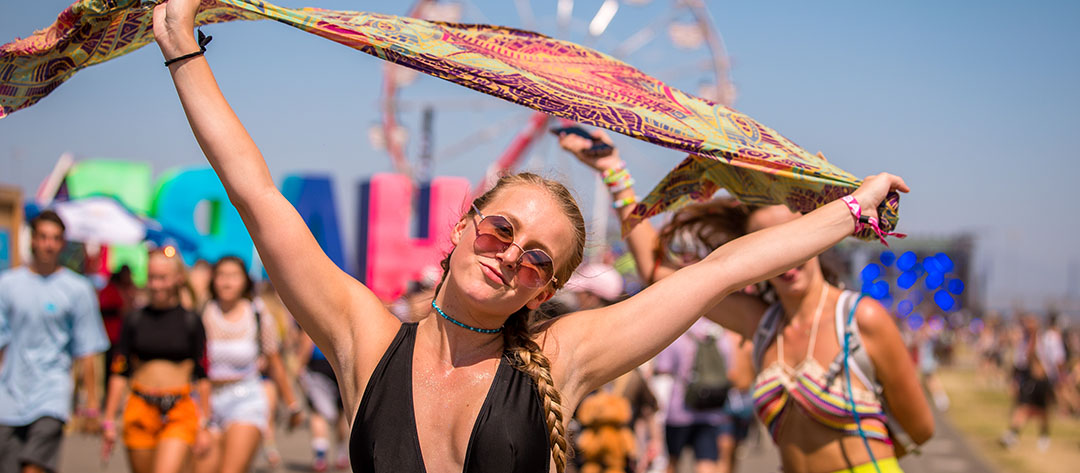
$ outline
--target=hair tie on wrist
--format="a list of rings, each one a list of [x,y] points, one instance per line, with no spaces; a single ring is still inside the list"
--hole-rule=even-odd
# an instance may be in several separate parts
[[[165,61],[164,64],[167,67],[176,62],[187,59],[203,55],[206,50],[206,46],[214,37],[206,35],[199,28],[198,33],[198,42],[200,50],[195,52],[184,55],[171,59]]]

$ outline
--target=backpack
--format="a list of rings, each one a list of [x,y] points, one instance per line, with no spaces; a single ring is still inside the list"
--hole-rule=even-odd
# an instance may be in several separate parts
[[[707,410],[723,407],[728,397],[728,392],[732,385],[727,375],[727,359],[717,346],[717,338],[712,334],[708,334],[702,338],[696,341],[696,346],[691,373],[690,380],[686,388],[685,399],[685,406],[692,410]]]
[[[863,345],[856,319],[852,316],[861,297],[857,292],[843,291],[838,300],[834,316],[836,336],[842,347],[846,337],[850,337],[848,367],[853,375],[877,397],[887,417],[886,427],[891,438],[898,458],[907,453],[919,453],[918,447],[891,413],[884,396],[884,389],[877,379],[873,363]],[[775,337],[784,311],[779,304],[774,304],[764,314],[753,338],[753,354],[752,359],[755,372],[760,372],[765,351]],[[842,375],[844,369],[843,348],[827,368],[826,383],[830,386],[835,378]]]

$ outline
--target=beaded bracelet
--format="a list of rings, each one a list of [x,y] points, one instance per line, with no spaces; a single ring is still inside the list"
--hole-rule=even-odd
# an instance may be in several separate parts
[[[603,182],[609,187],[617,185],[620,182],[630,178],[629,172],[625,169],[620,169],[608,175],[603,176]]]
[[[619,199],[613,202],[612,207],[617,210],[621,209],[627,206],[637,203],[636,196],[631,196],[625,198]]]
[[[614,186],[609,186],[609,192],[613,195],[625,190],[630,189],[637,182],[631,178],[627,178],[627,179],[618,184]]]
[[[602,171],[601,174],[605,181],[605,183],[610,176],[619,172],[625,170],[625,161],[620,161],[613,167]]]

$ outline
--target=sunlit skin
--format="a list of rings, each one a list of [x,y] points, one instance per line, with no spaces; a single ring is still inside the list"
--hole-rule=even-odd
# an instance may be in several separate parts
[[[892,318],[882,306],[874,301],[863,300],[856,311],[856,319],[886,396],[894,415],[916,443],[922,443],[933,434],[933,418],[926,399],[919,386],[915,369]],[[834,471],[871,461],[861,440],[824,426],[796,410],[786,417],[780,448],[785,471],[800,473],[816,473]],[[783,330],[785,350],[783,362],[788,366],[795,366],[806,357],[813,320],[825,283],[818,256],[813,256],[768,280],[784,309],[785,323]],[[728,297],[706,314],[709,318],[748,339],[752,338],[766,307],[757,297],[737,293]],[[657,266],[652,253],[658,239],[657,231],[646,222],[634,228],[626,240],[643,279],[663,279],[676,273],[678,267],[666,265]],[[834,312],[841,290],[828,285],[813,356],[822,366],[827,366],[841,349],[835,333]],[[801,216],[780,205],[761,208],[749,215],[746,229],[751,234],[794,222]],[[620,160],[618,152],[601,159],[587,158],[579,152],[592,144],[590,140],[568,134],[560,137],[560,145],[587,165],[599,171],[613,168]],[[871,448],[876,459],[894,456],[893,449],[882,442],[872,441]],[[778,359],[775,341],[765,352],[761,366],[768,366]],[[614,199],[634,196],[634,190],[628,189],[612,195]],[[596,131],[594,137],[611,145],[610,140],[604,132]],[[699,462],[695,470],[708,472],[709,466]],[[624,209],[618,213],[624,220],[630,212]],[[855,387],[863,387],[857,379],[852,381]]]
[[[190,447],[180,439],[172,438],[162,439],[155,449],[127,449],[130,468],[137,473],[160,473],[179,472],[191,454],[200,455],[206,452],[209,445],[210,437],[205,429],[200,429],[194,447]],[[152,308],[166,310],[180,305],[180,290],[184,280],[178,256],[169,257],[155,251],[148,259],[146,288],[149,298],[149,304]],[[194,363],[191,359],[178,362],[166,360],[128,360],[132,365],[131,382],[143,386],[147,389],[169,391],[186,386],[193,375]],[[121,401],[126,395],[128,378],[113,374],[109,379],[110,387],[104,413],[106,419],[115,419],[121,410]],[[208,381],[202,380],[196,385],[201,415],[206,416],[210,409],[209,402],[210,387]],[[117,439],[117,429],[113,427],[102,430],[103,454],[107,457]]]
[[[803,299],[807,295],[812,283],[818,280],[824,280],[818,258],[816,255],[803,264],[789,270],[779,276],[767,280],[782,300],[787,299],[785,306],[797,306],[796,301]],[[751,233],[766,228],[772,227],[798,218],[800,214],[791,211],[785,206],[777,205],[765,207],[751,214],[747,223],[747,231]],[[817,303],[816,296],[812,303]],[[820,291],[819,284],[816,289]],[[816,307],[811,307],[812,312]]]
[[[260,151],[223,96],[204,57],[194,57],[170,65],[170,73],[195,137],[221,180],[254,241],[269,276],[295,319],[327,356],[337,376],[350,424],[375,368],[402,325],[367,287],[339,269],[325,254],[291,204],[278,192]],[[801,219],[725,245],[699,262],[682,269],[631,298],[609,307],[564,315],[536,329],[532,337],[551,364],[551,383],[561,394],[562,416],[566,420],[584,395],[655,356],[726,295],[746,285],[777,274],[838,242],[853,231],[853,222],[843,202],[833,202]],[[467,331],[430,312],[418,325],[413,356],[412,400],[421,453],[427,471],[461,471],[470,434],[504,348],[502,336]],[[481,327],[500,327],[521,307],[535,308],[555,294],[555,287],[526,288],[516,284],[517,246],[496,255],[477,255],[473,250],[476,220],[467,212],[452,231],[450,269],[436,300],[445,312],[464,323]],[[504,188],[479,210],[516,219],[515,243],[525,249],[544,247],[560,269],[569,270],[566,264],[577,249],[568,216],[546,189],[525,185]],[[171,0],[154,8],[154,36],[165,58],[175,58],[199,49],[193,31],[197,0]],[[897,176],[882,174],[867,179],[854,196],[872,210],[890,190],[909,190]]]
[[[472,428],[483,402],[470,403],[465,409],[446,409],[444,399],[483,399],[491,384],[502,348],[502,335],[486,335],[448,327],[440,317],[428,317],[420,322],[417,332],[413,363],[413,383],[425,387],[414,392],[416,418],[429,420],[416,425],[424,460],[464,458]],[[555,294],[550,285],[538,289],[520,286],[515,277],[517,268],[514,264],[521,250],[512,244],[503,253],[479,254],[473,251],[476,218],[465,218],[455,226],[451,238],[455,248],[450,261],[449,282],[435,299],[444,311],[464,323],[479,327],[496,328],[506,320],[506,314],[525,306],[535,308]],[[573,237],[569,222],[549,195],[526,185],[501,191],[482,211],[487,215],[502,215],[515,223],[517,243],[526,249],[542,248],[554,255],[570,254]],[[565,258],[554,257],[557,265],[565,265]],[[454,350],[455,345],[469,348]],[[446,442],[447,431],[452,441]]]
[[[805,357],[810,356],[826,367],[842,348],[836,336],[834,312],[841,290],[832,286],[826,287],[826,301],[820,318],[814,353],[808,354],[812,325],[825,281],[818,259],[815,257],[777,277],[768,280],[784,309],[786,325],[783,329],[785,354],[782,363],[794,367]],[[898,415],[910,414],[900,419],[902,425],[915,427],[910,432],[917,441],[925,441],[933,424],[928,405],[918,385],[915,369],[903,346],[899,333],[888,314],[878,303],[867,300],[861,303],[856,315],[861,334],[879,376],[886,388],[886,398],[897,399],[902,395],[903,402],[893,403]],[[862,440],[824,426],[819,422],[796,410],[786,418],[780,448],[786,471],[825,472],[844,468],[845,451],[855,464],[869,461]],[[752,232],[782,224],[800,217],[783,206],[770,206],[752,213],[748,221],[748,231]],[[880,441],[870,441],[875,458],[880,459],[894,456],[893,448]],[[775,341],[766,351],[761,366],[768,366],[777,360],[778,353]],[[904,385],[889,383],[890,379],[898,380],[909,379],[917,382]],[[852,379],[854,389],[865,388],[858,379]]]
[[[42,275],[49,275],[59,269],[59,256],[65,245],[64,232],[62,228],[54,222],[46,221],[39,221],[31,231],[31,251],[32,259],[30,269],[36,273]]]
[[[256,449],[259,445],[262,435],[258,427],[250,424],[235,423],[227,426],[224,432],[212,431],[210,445],[207,454],[197,459],[194,470],[198,473],[221,472],[231,473],[247,471],[250,467]],[[228,259],[220,261],[213,269],[211,282],[214,298],[225,320],[235,322],[250,313],[251,301],[247,299],[248,283],[245,267],[235,260]],[[288,379],[279,352],[262,353],[265,360],[267,371],[274,382],[287,406],[295,406],[297,402]],[[290,417],[289,424],[293,428],[302,421],[301,413],[297,412]],[[229,384],[232,380],[213,381],[215,385]],[[268,313],[262,317],[271,317]]]

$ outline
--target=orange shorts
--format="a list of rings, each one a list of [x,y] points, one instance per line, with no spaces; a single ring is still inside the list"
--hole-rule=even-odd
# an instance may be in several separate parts
[[[128,449],[153,449],[162,438],[177,438],[193,446],[199,427],[199,412],[196,404],[190,395],[190,387],[185,387],[172,390],[143,390],[134,385],[128,397],[123,416],[123,442]],[[159,407],[143,398],[139,394],[154,396],[177,396],[176,400],[164,417]]]

